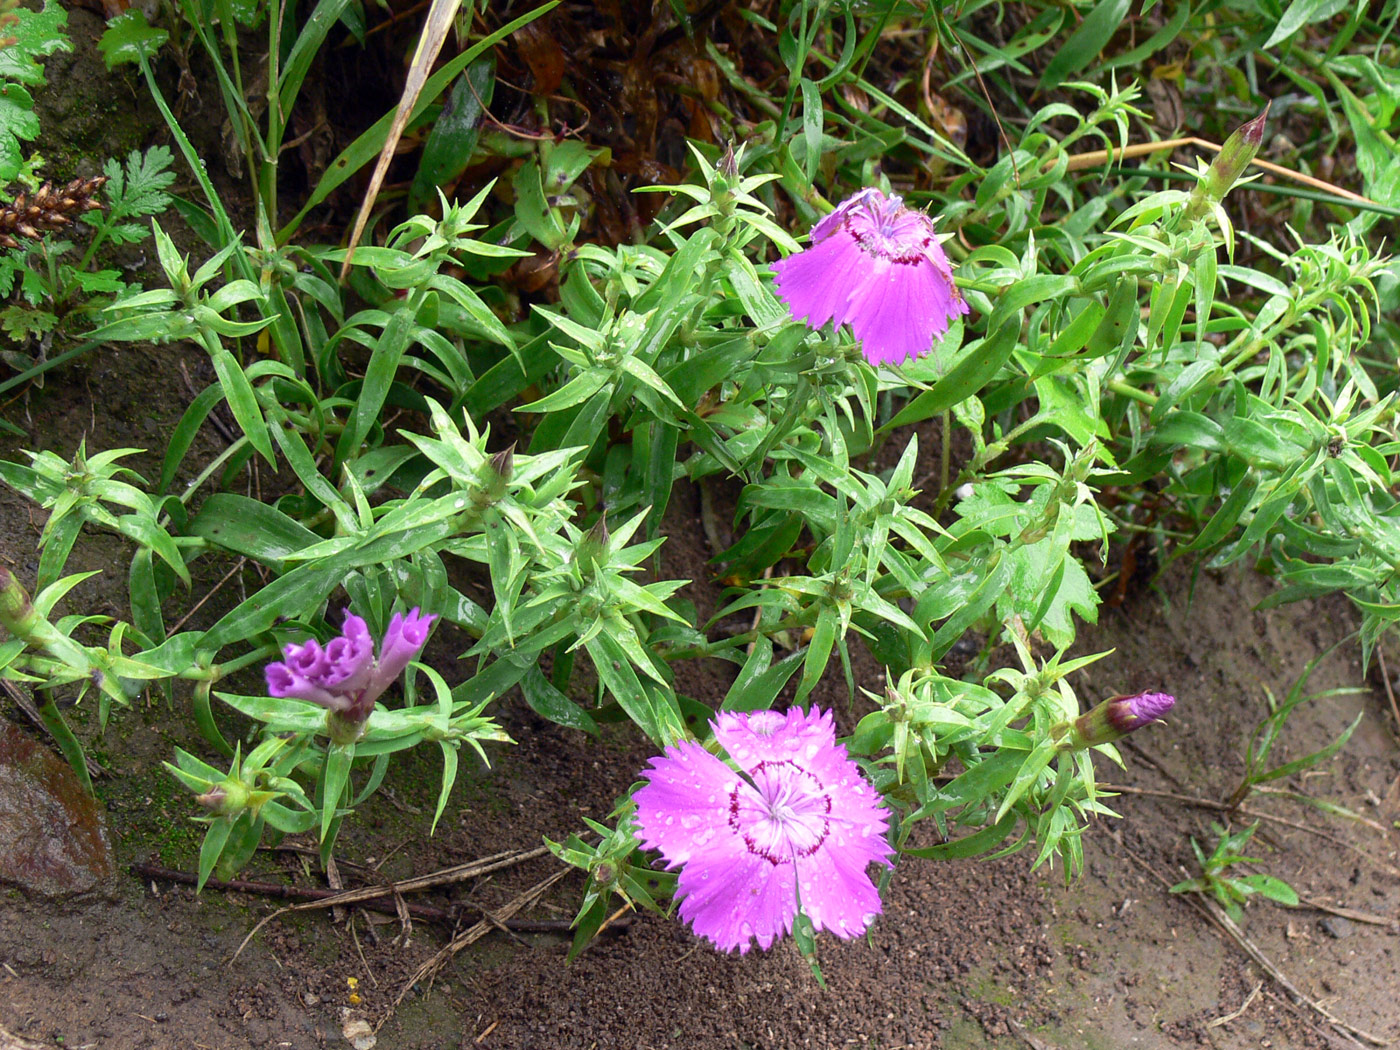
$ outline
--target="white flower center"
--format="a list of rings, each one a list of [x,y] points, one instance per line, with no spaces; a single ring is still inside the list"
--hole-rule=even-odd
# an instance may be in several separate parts
[[[729,794],[729,826],[741,836],[749,852],[765,859],[775,866],[811,855],[824,843],[828,835],[832,805],[829,793],[816,777],[788,759],[760,762],[751,772],[752,784],[740,782]]]

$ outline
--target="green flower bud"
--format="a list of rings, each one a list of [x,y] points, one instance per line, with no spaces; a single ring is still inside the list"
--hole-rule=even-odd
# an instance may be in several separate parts
[[[1267,103],[1264,112],[1235,131],[1226,141],[1217,157],[1193,190],[1185,210],[1184,217],[1188,222],[1202,218],[1225,197],[1229,190],[1244,173],[1257,154],[1262,143],[1265,123],[1269,107]]]
[[[578,543],[575,550],[575,556],[580,565],[594,565],[605,552],[610,539],[610,534],[606,522],[606,511],[599,516],[596,523]]]
[[[617,869],[611,861],[602,861],[593,867],[591,873],[596,885],[602,888],[609,888],[617,881],[618,875]]]
[[[513,461],[515,444],[513,443],[505,449],[493,455],[490,461],[491,467],[498,479],[502,482],[509,482],[513,473]]]
[[[211,791],[196,796],[196,802],[217,815],[224,816],[236,815],[248,807],[251,793],[247,785],[236,779],[227,779],[211,787]]]
[[[7,568],[0,566],[0,623],[11,633],[17,637],[29,639],[36,614],[28,594],[14,576]]]

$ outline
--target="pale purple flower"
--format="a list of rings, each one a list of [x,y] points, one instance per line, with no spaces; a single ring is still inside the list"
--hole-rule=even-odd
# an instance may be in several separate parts
[[[1176,701],[1172,695],[1159,692],[1145,692],[1128,696],[1116,696],[1102,702],[1070,723],[1064,724],[1058,735],[1067,737],[1067,746],[1082,748],[1112,742],[1142,727],[1161,720],[1172,708]]]
[[[1143,726],[1162,719],[1172,708],[1176,702],[1174,696],[1159,692],[1145,692],[1134,695],[1115,697],[1105,703],[1107,721],[1119,734],[1126,734]]]
[[[792,929],[799,905],[814,926],[846,939],[861,934],[882,909],[879,894],[866,869],[873,862],[889,865],[894,852],[885,837],[889,817],[878,795],[836,739],[830,712],[793,710],[786,712],[720,713],[710,725],[738,771],[692,740],[668,747],[642,774],[649,782],[635,793],[637,837],[645,848],[659,850],[669,870],[679,868],[680,915],[721,950],[747,952],[754,938],[764,950]]]
[[[314,639],[284,647],[284,661],[267,664],[265,672],[269,695],[280,698],[291,697],[315,703],[341,716],[346,722],[363,723],[373,711],[374,702],[398,677],[423,646],[436,615],[422,616],[416,607],[408,614],[395,613],[380,645],[379,657],[376,661],[373,642],[364,619],[346,612],[342,633],[323,647]]]
[[[772,265],[779,297],[788,305],[791,315],[815,329],[828,322],[849,324],[871,364],[895,363],[930,352],[953,318],[970,310],[954,282],[950,266],[928,214],[905,207],[899,195],[888,196],[870,187],[849,198],[811,229],[810,247]]]

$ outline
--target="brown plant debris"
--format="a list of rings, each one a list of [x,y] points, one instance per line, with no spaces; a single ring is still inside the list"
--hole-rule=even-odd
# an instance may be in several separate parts
[[[62,229],[87,212],[103,208],[96,195],[109,179],[104,175],[88,178],[75,178],[60,189],[46,181],[32,196],[23,192],[11,202],[0,206],[0,244],[7,248],[19,248],[18,238],[37,240],[46,233]]]

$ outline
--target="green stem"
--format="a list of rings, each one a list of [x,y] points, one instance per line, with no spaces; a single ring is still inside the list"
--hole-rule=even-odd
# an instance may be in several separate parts
[[[1111,379],[1105,384],[1109,390],[1121,396],[1137,401],[1150,407],[1155,407],[1159,400],[1158,396],[1141,390],[1120,379]]]
[[[249,443],[247,435],[240,435],[231,445],[211,461],[189,484],[178,500],[183,504],[187,504],[192,495],[216,472],[231,458],[239,452],[243,446]],[[168,516],[162,520],[162,524],[169,520]]]
[[[147,57],[139,53],[138,60],[149,90],[185,160],[210,205],[219,229],[220,240],[226,244],[235,243],[238,235],[207,172],[204,162],[184,132],[167,103]],[[241,277],[257,283],[257,276],[243,251],[235,251],[230,258],[238,268]]]
[[[208,743],[225,758],[232,758],[236,751],[223,736],[213,715],[210,698],[212,682],[204,681],[195,686],[191,698],[192,712],[197,726]]]
[[[202,670],[206,671],[206,675],[196,675],[189,673],[182,674],[180,677],[190,678],[207,677],[212,681],[217,681],[253,664],[265,661],[271,656],[277,655],[278,651],[277,647],[273,645],[263,645],[246,654]]]
[[[76,346],[0,383],[0,395],[13,388],[21,385],[51,369],[59,366],[74,358],[103,345],[101,341],[89,341]]]
[[[940,453],[940,494],[947,490],[950,478],[952,433],[951,426],[950,410],[946,409],[941,413],[941,433],[942,439]]]

